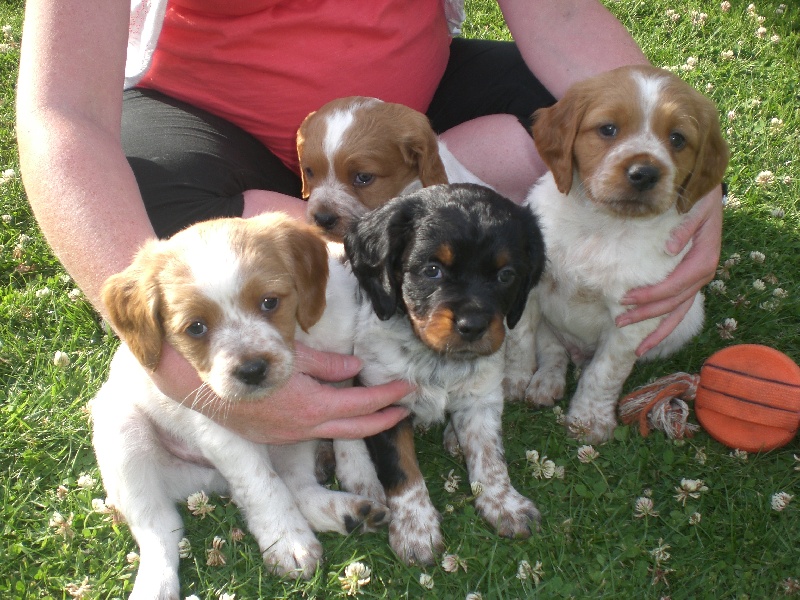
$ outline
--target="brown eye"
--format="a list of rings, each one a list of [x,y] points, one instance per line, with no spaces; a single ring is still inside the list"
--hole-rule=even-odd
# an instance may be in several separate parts
[[[433,263],[429,263],[423,267],[422,272],[423,276],[430,279],[438,279],[442,277],[442,270],[440,265]]]
[[[194,338],[199,338],[204,336],[208,331],[208,326],[202,321],[198,320],[192,322],[186,327],[185,332],[190,336]]]
[[[356,187],[365,187],[372,183],[374,179],[374,175],[370,173],[357,173],[354,178],[353,185]]]
[[[304,169],[304,173],[307,179],[309,179],[313,178],[313,170],[309,167],[305,167]]]
[[[514,269],[510,267],[507,267],[502,269],[498,272],[497,277],[498,282],[504,285],[507,285],[511,283],[515,280],[516,276]]]
[[[599,134],[603,137],[612,138],[616,137],[618,130],[617,126],[609,123],[610,124],[605,124],[599,127],[598,130]]]
[[[675,150],[679,150],[683,149],[686,145],[686,141],[685,137],[681,134],[677,132],[672,132],[669,139],[671,145]]]
[[[260,308],[262,312],[271,312],[278,308],[279,303],[279,299],[275,297],[268,297],[261,300]]]

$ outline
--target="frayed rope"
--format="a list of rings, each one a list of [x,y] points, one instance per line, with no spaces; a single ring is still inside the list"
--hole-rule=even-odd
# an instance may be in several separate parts
[[[624,424],[630,424],[638,420],[641,435],[646,437],[652,429],[662,430],[670,439],[680,439],[693,436],[698,429],[698,425],[688,423],[689,408],[686,400],[694,400],[699,382],[700,376],[679,372],[658,379],[652,383],[638,388],[621,399],[619,406],[620,418]]]

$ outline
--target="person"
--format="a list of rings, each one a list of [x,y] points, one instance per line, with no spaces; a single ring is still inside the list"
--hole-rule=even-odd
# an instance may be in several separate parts
[[[37,221],[59,260],[102,315],[99,291],[103,281],[129,264],[135,251],[150,237],[166,236],[198,219],[281,210],[303,219],[306,208],[300,198],[293,134],[305,114],[337,96],[366,95],[407,104],[428,114],[434,127],[465,166],[511,199],[519,202],[545,169],[523,124],[534,109],[552,103],[574,81],[623,65],[647,62],[645,56],[621,23],[596,0],[497,0],[515,42],[491,42],[451,37],[453,16],[464,10],[457,0],[377,0],[356,4],[339,0],[296,2],[289,0],[132,0],[88,3],[82,0],[27,0],[17,96],[17,132],[23,183]],[[357,358],[298,348],[296,371],[287,385],[272,397],[232,408],[223,424],[255,442],[282,443],[317,437],[363,437],[388,428],[407,414],[394,404],[411,390],[407,383],[397,382],[371,388],[336,389],[323,383],[355,376],[360,366]],[[641,354],[663,339],[687,311],[694,294],[713,277],[719,257],[722,219],[719,189],[698,204],[674,233],[665,251],[677,253],[692,240],[691,251],[662,284],[630,291],[624,301],[632,308],[618,319],[618,326],[660,315],[668,316],[638,350]],[[167,347],[152,377],[157,386],[174,399],[187,399],[200,383],[197,375],[173,349]],[[138,73],[130,58],[142,59]],[[151,8],[144,22],[139,12]]]

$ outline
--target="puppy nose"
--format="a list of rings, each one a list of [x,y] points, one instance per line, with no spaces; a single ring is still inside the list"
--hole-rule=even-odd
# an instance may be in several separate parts
[[[480,339],[487,330],[489,325],[489,320],[486,316],[477,314],[465,315],[458,318],[456,322],[456,328],[460,336],[466,341],[471,342]]]
[[[313,218],[316,224],[322,228],[329,231],[334,228],[338,220],[337,214],[321,211],[314,214]]]
[[[269,364],[264,358],[256,358],[242,363],[235,372],[235,376],[243,383],[254,386],[262,383],[265,379],[269,369]]]
[[[644,164],[635,164],[630,167],[627,172],[627,178],[631,185],[638,191],[642,192],[653,188],[659,180],[661,174],[659,169],[655,166]]]

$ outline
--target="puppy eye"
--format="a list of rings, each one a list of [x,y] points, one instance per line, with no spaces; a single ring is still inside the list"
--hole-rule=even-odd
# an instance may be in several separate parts
[[[190,323],[185,330],[188,335],[194,338],[199,338],[204,336],[208,332],[208,328],[206,324],[199,320]]]
[[[278,307],[279,303],[279,299],[275,297],[267,297],[262,300],[260,305],[260,309],[264,312],[272,312]]]
[[[422,268],[422,274],[426,277],[432,279],[440,279],[443,275],[441,267],[437,264],[433,263],[429,263]]]
[[[598,130],[599,133],[602,137],[613,138],[617,135],[618,129],[616,125],[612,124],[606,124],[599,127]]]
[[[305,169],[304,167],[304,172],[307,179],[310,179],[314,177],[313,171],[310,167],[306,167]]]
[[[374,179],[374,175],[369,173],[357,173],[354,178],[353,185],[356,187],[363,187],[367,186],[372,183]]]
[[[500,270],[497,275],[497,279],[500,284],[506,285],[512,283],[516,278],[516,274],[513,268],[507,267]]]
[[[681,134],[677,132],[673,132],[669,137],[670,143],[675,150],[679,150],[683,149],[686,145],[686,138]]]

